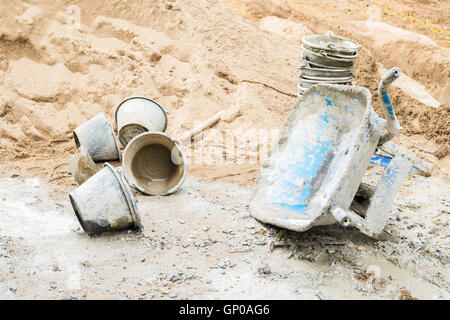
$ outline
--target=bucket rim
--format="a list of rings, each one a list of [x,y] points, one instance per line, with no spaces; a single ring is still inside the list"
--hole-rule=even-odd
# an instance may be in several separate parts
[[[316,82],[335,83],[344,83],[353,81],[355,79],[354,76],[336,77],[325,77],[315,76],[303,75],[303,73],[300,77],[301,82],[302,81],[309,82]]]
[[[339,67],[329,66],[315,62],[311,61],[305,54],[305,52],[302,52],[302,59],[308,64],[322,68],[328,70],[332,69],[335,70],[345,68],[347,68],[353,71],[354,67],[353,64],[345,67]]]
[[[137,229],[142,232],[143,228],[142,221],[141,221],[137,207],[137,202],[134,198],[131,190],[127,183],[125,183],[122,179],[120,175],[117,171],[117,170],[121,168],[116,168],[109,163],[107,161],[104,165],[104,169],[106,167],[110,169],[116,178],[126,199],[129,208],[132,216],[135,227]]]
[[[76,202],[72,190],[72,192],[69,193],[69,199],[78,221],[85,233],[86,232],[88,235],[95,234],[91,232],[90,231],[85,224],[84,220],[81,215],[80,210]]]
[[[343,78],[339,78],[321,79],[313,79],[305,78],[302,76],[301,75],[300,80],[301,82],[317,84],[317,83],[326,84],[345,84],[353,81],[354,79],[354,77]]]
[[[353,71],[353,67],[345,67],[331,68],[327,68],[315,67],[314,65],[310,66],[307,64],[311,64],[309,60],[308,62],[307,59],[304,64],[300,64],[298,67],[299,70],[310,70],[314,71],[338,73],[343,72],[341,73],[347,72],[351,72]]]
[[[161,109],[164,115],[165,119],[165,123],[164,127],[162,131],[164,132],[167,128],[168,123],[168,119],[167,114],[164,108],[157,102],[149,98],[141,96],[132,96],[123,100],[117,107],[115,111],[115,121],[117,126],[118,124],[117,117],[120,107],[126,102],[130,100],[137,99],[143,99],[153,103]]]
[[[309,35],[302,38],[302,42],[306,45],[312,48],[341,52],[345,52],[350,53],[357,51],[360,47],[360,44],[354,40],[333,34],[317,34],[313,35]],[[318,39],[322,37],[324,37],[333,38],[339,41],[351,43],[353,46],[353,48],[343,47],[341,46],[327,47],[322,46],[316,43],[314,40],[320,40]]]
[[[301,48],[303,51],[311,55],[325,59],[338,62],[348,62],[348,63],[352,62],[352,63],[357,59],[358,55],[357,53],[354,55],[348,58],[337,57],[331,56],[325,56],[319,53],[309,49],[302,45]]]

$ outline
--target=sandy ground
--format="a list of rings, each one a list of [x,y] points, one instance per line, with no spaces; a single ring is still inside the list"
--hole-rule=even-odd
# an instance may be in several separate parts
[[[219,2],[182,0],[172,1],[46,1],[10,1],[0,3],[0,11],[9,13],[0,20],[0,298],[12,299],[35,298],[86,299],[118,298],[153,299],[215,298],[334,299],[338,298],[449,299],[449,262],[450,82],[448,26],[449,1],[378,0],[310,1],[253,1],[223,0]],[[382,71],[393,66],[400,66],[406,75],[391,90],[392,101],[404,131],[394,140],[436,166],[431,177],[410,176],[398,193],[386,231],[389,236],[385,241],[375,241],[357,232],[336,226],[321,227],[299,234],[283,231],[257,222],[248,215],[247,202],[266,149],[259,146],[259,162],[221,165],[191,163],[187,180],[180,192],[168,197],[146,197],[136,193],[145,229],[143,233],[126,232],[89,237],[82,232],[66,195],[77,186],[67,169],[68,158],[75,150],[71,130],[103,110],[112,124],[115,106],[129,95],[145,95],[160,102],[169,113],[168,133],[177,137],[214,113],[235,106],[242,106],[237,116],[221,122],[202,136],[203,145],[222,155],[218,138],[240,128],[279,130],[296,100],[301,36],[327,30],[355,39],[362,45],[355,69],[355,84],[368,87],[373,94],[374,108],[381,116],[376,89]],[[365,182],[374,185],[381,170],[372,166]]]

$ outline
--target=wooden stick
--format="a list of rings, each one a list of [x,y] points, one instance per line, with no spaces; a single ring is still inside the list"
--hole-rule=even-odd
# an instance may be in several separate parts
[[[204,130],[209,127],[213,125],[219,121],[221,116],[223,113],[223,111],[220,111],[213,116],[202,123],[190,131],[183,135],[182,139],[181,137],[181,142],[189,141],[191,138]]]
[[[182,143],[188,141],[193,137],[199,133],[212,126],[218,122],[220,120],[231,121],[234,117],[240,113],[240,106],[238,105],[234,105],[236,106],[231,107],[225,111],[220,111],[213,116],[182,136],[181,141]]]

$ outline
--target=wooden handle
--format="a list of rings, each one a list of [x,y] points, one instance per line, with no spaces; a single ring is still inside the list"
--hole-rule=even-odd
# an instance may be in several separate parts
[[[202,123],[190,131],[183,135],[182,139],[181,137],[181,142],[185,142],[190,140],[191,138],[204,130],[209,127],[213,125],[220,120],[221,116],[223,113],[223,111],[220,111],[213,116]]]

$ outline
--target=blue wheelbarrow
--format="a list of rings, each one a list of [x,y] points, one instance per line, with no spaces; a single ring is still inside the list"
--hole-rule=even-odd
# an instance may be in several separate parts
[[[249,206],[251,215],[262,222],[299,232],[307,230],[314,226],[338,223],[346,227],[352,226],[371,237],[378,238],[382,233],[390,212],[395,195],[405,179],[412,166],[407,153],[397,152],[391,160],[376,187],[364,216],[351,210],[351,206],[366,171],[376,148],[392,139],[401,129],[389,98],[387,90],[389,85],[401,75],[400,68],[392,68],[381,80],[378,91],[384,113],[385,119],[379,118],[373,109],[371,95],[368,89],[357,86],[325,84],[317,84],[306,90],[291,112],[280,134],[279,142],[274,145],[269,156],[262,166]]]

